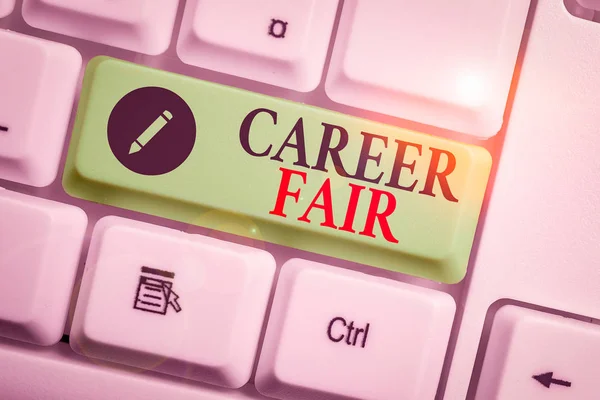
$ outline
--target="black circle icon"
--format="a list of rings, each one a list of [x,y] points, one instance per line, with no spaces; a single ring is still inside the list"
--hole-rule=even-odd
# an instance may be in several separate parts
[[[109,118],[107,130],[109,145],[114,155],[125,167],[134,172],[145,175],[160,175],[170,172],[180,166],[189,156],[194,146],[196,137],[196,125],[194,116],[190,108],[182,98],[170,90],[158,87],[145,87],[131,91],[120,100],[113,109]]]

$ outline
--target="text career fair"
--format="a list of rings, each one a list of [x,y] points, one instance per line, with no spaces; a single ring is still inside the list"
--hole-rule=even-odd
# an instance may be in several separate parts
[[[241,145],[246,153],[254,157],[267,157],[275,162],[283,162],[285,157],[288,165],[291,160],[296,168],[280,167],[281,179],[273,209],[268,214],[289,218],[294,218],[307,223],[318,223],[324,227],[354,233],[359,224],[355,223],[356,210],[361,196],[367,195],[366,188],[360,182],[381,185],[381,189],[369,187],[370,201],[364,224],[360,224],[359,235],[375,238],[377,234],[374,226],[379,225],[381,233],[387,242],[398,243],[387,218],[396,212],[397,201],[393,191],[398,190],[433,197],[440,195],[449,202],[460,202],[453,192],[447,179],[456,168],[456,157],[449,151],[431,147],[424,150],[421,144],[396,139],[391,142],[388,137],[365,131],[349,136],[348,129],[322,121],[322,137],[316,160],[307,159],[304,121],[301,117],[291,126],[278,126],[278,112],[261,107],[247,114],[240,126],[239,136]],[[347,179],[350,190],[349,199],[333,199],[330,178],[326,179],[316,193],[306,194],[315,197],[302,215],[293,216],[286,214],[286,201],[299,202],[303,185],[307,184],[307,169],[328,172],[326,165],[328,160],[332,161],[338,175]],[[265,138],[261,138],[261,146],[257,145],[256,136],[269,134],[251,126],[257,118],[269,118],[275,129],[282,129],[290,132],[282,143],[264,144]],[[376,144],[385,149],[395,147],[395,157],[390,171],[381,171],[380,165],[383,153],[373,149]],[[431,152],[425,180],[413,177],[416,165],[425,150]],[[348,161],[349,156],[344,152],[350,140],[362,140],[357,161],[351,166]],[[334,202],[346,201],[346,214],[343,221],[334,220]],[[416,151],[419,157],[407,157],[408,149]],[[316,210],[321,210],[318,219]]]

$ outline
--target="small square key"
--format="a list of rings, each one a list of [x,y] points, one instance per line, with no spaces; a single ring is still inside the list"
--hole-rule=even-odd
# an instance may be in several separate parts
[[[320,82],[339,0],[300,0],[292,1],[270,0],[249,1],[197,0],[187,0],[177,51],[182,61],[192,65],[304,92],[313,90]]]
[[[87,218],[84,212],[76,207],[5,190],[0,188],[0,336],[42,345],[53,345],[59,341],[63,333],[87,223]]]
[[[444,358],[455,310],[454,300],[448,294],[330,266],[293,258],[282,267],[256,375],[256,387],[263,395],[286,400],[335,399],[340,400],[362,399],[375,400],[413,400],[434,399]]]
[[[72,47],[8,31],[0,31],[0,48],[2,52],[0,66],[0,178],[38,187],[48,186],[56,178],[59,163],[71,113],[82,61],[80,54]]]
[[[248,383],[254,362],[275,270],[275,260],[265,251],[120,218],[108,217],[98,222],[94,231],[71,332],[70,343],[73,349],[80,354],[145,369],[153,370],[227,387],[236,388]]]

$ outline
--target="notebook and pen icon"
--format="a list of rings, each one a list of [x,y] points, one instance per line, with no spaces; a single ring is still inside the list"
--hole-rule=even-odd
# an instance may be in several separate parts
[[[138,310],[166,315],[170,305],[175,312],[179,313],[182,309],[178,301],[179,297],[173,289],[173,280],[175,276],[174,272],[165,271],[144,266],[141,269],[141,274],[139,278],[135,300],[133,308]]]

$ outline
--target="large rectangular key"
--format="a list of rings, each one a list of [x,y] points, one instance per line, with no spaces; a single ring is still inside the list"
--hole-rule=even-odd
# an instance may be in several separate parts
[[[450,283],[460,281],[465,273],[492,160],[485,149],[364,120],[341,114],[152,69],[110,58],[99,57],[89,63],[64,176],[64,187],[71,195],[93,201],[161,216],[218,230]]]
[[[340,103],[485,138],[492,137],[500,131],[504,121],[505,110],[531,0],[482,1],[478,0],[396,0],[392,1],[346,0],[343,5],[326,83],[326,92],[331,99]]]
[[[138,371],[124,370],[116,366],[91,361],[74,353],[67,344],[61,342],[54,346],[46,348],[39,348],[14,342],[0,341],[0,391],[3,399],[20,400],[60,399],[65,400],[95,400],[116,399],[139,400],[166,399],[189,400],[202,400],[245,399],[241,391],[224,392],[210,388],[184,384],[165,375],[142,373]]]

